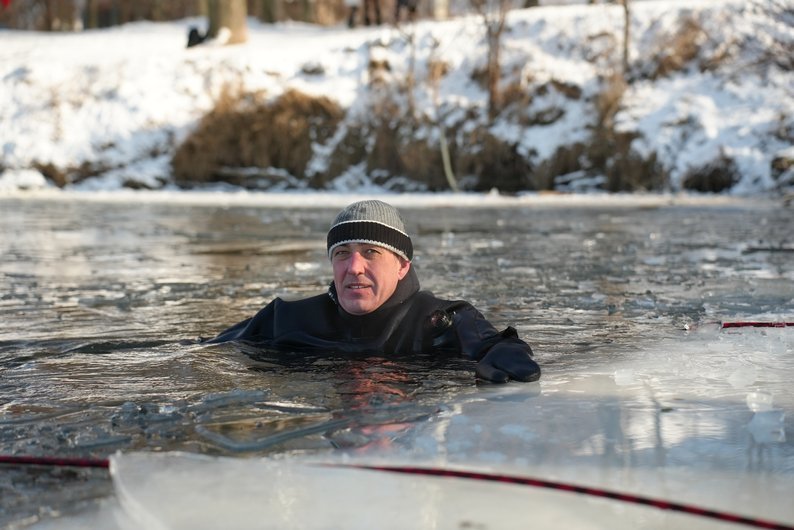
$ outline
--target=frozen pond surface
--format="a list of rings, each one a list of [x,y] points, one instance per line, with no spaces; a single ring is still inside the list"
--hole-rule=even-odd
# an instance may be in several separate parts
[[[790,497],[794,487],[794,328],[720,330],[717,321],[794,321],[794,209],[773,202],[726,199],[623,198],[578,200],[557,198],[459,200],[402,196],[386,197],[402,208],[414,237],[421,286],[442,297],[469,299],[500,328],[512,324],[533,347],[544,372],[540,384],[477,385],[471,364],[457,359],[378,359],[276,356],[228,345],[205,347],[180,342],[211,335],[250,315],[275,296],[304,297],[324,290],[331,278],[324,251],[325,230],[340,207],[357,198],[311,196],[240,200],[213,206],[213,199],[162,201],[145,194],[120,200],[0,197],[0,454],[107,458],[115,453],[180,451],[240,458],[357,458],[485,468],[659,496],[794,523]],[[0,467],[0,524],[20,527],[72,514],[93,513],[117,501],[107,471],[4,466]]]

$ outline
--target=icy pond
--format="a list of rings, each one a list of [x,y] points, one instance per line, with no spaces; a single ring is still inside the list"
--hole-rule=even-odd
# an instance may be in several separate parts
[[[189,343],[249,316],[274,297],[303,297],[323,291],[332,279],[323,244],[327,227],[340,208],[359,197],[312,195],[252,196],[85,193],[0,197],[0,454],[103,458],[120,453],[186,452],[240,458],[370,458],[496,469],[672,498],[794,524],[794,328],[720,329],[719,321],[794,321],[794,208],[773,200],[696,197],[521,197],[385,196],[402,210],[414,237],[415,263],[422,286],[443,298],[471,300],[499,329],[512,324],[533,347],[544,372],[540,383],[478,384],[469,363],[454,359],[377,359],[279,356],[228,345],[208,347]],[[26,527],[96,512],[115,502],[114,484],[106,470],[0,464],[0,526]]]

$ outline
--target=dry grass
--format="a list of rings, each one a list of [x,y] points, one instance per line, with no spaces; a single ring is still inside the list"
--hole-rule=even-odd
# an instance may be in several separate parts
[[[471,188],[475,191],[485,191],[495,188],[505,192],[515,192],[534,188],[531,178],[532,168],[529,162],[518,153],[517,146],[506,142],[494,136],[486,129],[482,127],[474,130],[465,135],[462,146],[453,144],[454,148],[450,149],[457,174],[463,177],[470,176],[476,177]]]
[[[56,166],[52,163],[41,163],[37,162],[32,166],[37,170],[48,180],[56,186],[61,188],[70,183],[70,180],[67,171]]]
[[[611,152],[611,156],[605,160],[601,168],[607,179],[607,190],[612,192],[627,191],[657,191],[665,189],[669,182],[669,176],[657,159],[655,154],[645,157],[641,157],[631,149],[631,144],[637,135],[630,133],[616,133],[612,130],[606,142]],[[602,145],[603,139],[596,139],[591,145],[591,149],[597,149]]]
[[[584,169],[582,162],[585,158],[588,147],[580,143],[576,143],[571,145],[558,148],[552,157],[539,164],[533,173],[532,178],[535,190],[553,190],[556,177]]]
[[[430,189],[435,191],[448,189],[449,186],[443,172],[443,162],[440,147],[436,144],[430,144],[426,141],[413,139],[405,143],[400,151],[402,164],[405,170],[405,174],[411,179],[422,183]]]
[[[417,137],[417,129],[433,129],[435,125],[426,120],[414,120],[394,115],[392,109],[384,114],[373,113],[369,122],[349,126],[346,133],[336,146],[327,175],[315,184],[321,187],[351,166],[364,162],[368,173],[401,177],[420,184],[432,191],[449,189],[449,185],[444,175],[441,151],[437,141]],[[467,189],[488,190],[495,187],[503,191],[512,192],[534,188],[530,176],[531,165],[517,152],[517,146],[506,143],[490,134],[484,126],[465,133],[453,129],[447,131],[451,161],[455,174],[466,177],[471,184]]]
[[[532,95],[525,83],[524,83],[519,80],[508,84],[502,89],[501,99],[502,103],[502,110],[515,110],[519,111],[530,106],[532,102]]]
[[[622,75],[614,74],[602,80],[603,88],[598,94],[594,101],[594,103],[598,118],[598,126],[612,128],[614,121],[614,117],[619,110],[622,99],[628,87]]]
[[[541,125],[549,125],[557,121],[565,115],[564,106],[545,108],[537,112],[530,113],[526,112],[536,97],[541,97],[553,92],[558,93],[570,100],[579,100],[582,96],[582,90],[579,86],[554,79],[535,87],[531,86],[529,80],[524,81],[519,79],[506,85],[502,91],[500,113],[512,115],[516,122],[525,127]]]
[[[342,110],[326,98],[315,98],[296,92],[288,92],[269,104],[262,95],[224,94],[196,130],[178,149],[172,161],[177,182],[186,185],[204,182],[225,181],[249,187],[267,187],[278,183],[323,188],[351,167],[363,164],[368,174],[384,179],[402,177],[432,190],[446,190],[449,185],[444,175],[441,153],[436,134],[423,134],[436,126],[426,117],[413,117],[405,112],[403,97],[395,84],[385,84],[374,91],[369,113],[362,122],[345,122]],[[466,126],[483,119],[478,114],[468,115],[446,131],[452,167],[467,189],[480,191],[495,188],[508,193],[524,190],[552,190],[557,176],[579,171],[607,176],[607,187],[613,191],[663,188],[667,181],[654,157],[643,160],[631,151],[631,136],[616,134],[613,122],[626,86],[620,76],[603,79],[603,91],[593,100],[598,116],[590,141],[560,148],[552,157],[536,165],[518,151],[518,146],[495,137],[485,124],[471,128]],[[520,106],[536,95],[557,92],[570,99],[580,99],[583,93],[579,87],[550,80],[531,93],[517,85],[505,100],[511,105],[504,110],[521,122],[552,123],[560,117],[551,109],[545,115],[527,116]],[[307,174],[308,164],[315,155],[312,145],[332,142],[327,168],[320,173]],[[440,63],[434,76],[443,76],[444,66]],[[276,167],[281,173],[268,170]]]
[[[349,124],[344,126],[345,130],[341,140],[337,142],[329,159],[329,164],[326,173],[321,175],[316,175],[312,182],[312,186],[318,188],[323,188],[329,182],[344,172],[349,168],[358,164],[366,159],[367,155],[367,133],[366,129],[358,124]]]
[[[691,17],[683,18],[677,31],[660,42],[658,48],[651,61],[655,66],[650,75],[650,79],[657,79],[685,69],[689,64],[697,58],[704,43],[709,37],[700,23]]]
[[[83,162],[79,166],[63,167],[57,166],[51,162],[33,162],[33,168],[39,171],[42,175],[56,186],[62,188],[68,185],[78,183],[89,178],[95,177],[113,168],[99,162]]]
[[[445,61],[434,59],[430,59],[427,64],[427,73],[428,81],[431,85],[439,83],[451,70],[451,66]]]
[[[367,66],[369,83],[370,87],[384,86],[388,84],[392,69],[390,64],[386,59],[370,58]]]
[[[581,169],[606,176],[606,190],[614,192],[624,191],[655,190],[665,189],[669,181],[666,173],[657,161],[656,156],[642,157],[632,150],[631,143],[637,136],[632,133],[622,133],[615,130],[614,117],[620,109],[623,96],[629,86],[621,75],[615,74],[602,79],[603,87],[593,102],[597,113],[597,122],[592,131],[590,140],[579,159],[587,161]]]
[[[779,189],[789,189],[794,190],[794,157],[785,155],[778,155],[773,160],[771,164],[772,173],[772,177]]]
[[[434,191],[448,189],[438,142],[416,134],[419,129],[431,129],[435,126],[425,118],[416,119],[406,115],[394,92],[386,87],[374,98],[366,122],[344,124],[342,111],[325,98],[313,98],[297,92],[288,92],[270,104],[265,103],[261,95],[224,95],[195,131],[178,149],[173,161],[174,173],[179,183],[186,185],[204,182],[225,181],[251,187],[273,185],[279,177],[267,173],[268,167],[287,171],[292,183],[298,181],[315,188],[322,188],[350,167],[364,163],[368,173],[406,178]],[[485,126],[463,130],[472,115],[447,132],[451,162],[455,173],[464,179],[469,190],[488,190],[495,188],[505,192],[553,189],[555,177],[583,169],[608,176],[610,190],[658,189],[664,182],[654,161],[641,160],[630,154],[630,139],[616,137],[611,123],[626,85],[617,77],[606,80],[604,90],[594,102],[598,109],[599,121],[589,144],[577,144],[559,149],[553,156],[536,167],[518,151],[518,146],[494,137]],[[338,130],[327,170],[320,174],[306,175],[307,165],[314,155],[311,144],[327,142]],[[539,88],[540,92],[558,91],[573,99],[582,97],[579,88],[551,81]],[[260,171],[241,171],[240,168],[260,168]],[[516,104],[523,100],[517,97],[511,103]],[[557,118],[546,116],[548,123]]]
[[[288,91],[271,103],[266,103],[261,96],[227,94],[219,98],[215,108],[202,119],[198,127],[178,148],[172,160],[172,165],[176,182],[183,184],[202,182],[224,181],[224,168],[278,167],[299,178],[305,178],[307,165],[313,155],[313,142],[324,143],[332,136],[344,115],[342,109],[327,97],[314,98],[296,91]]]
[[[615,159],[625,155],[616,149],[617,135],[614,129],[614,117],[620,108],[620,104],[627,85],[623,77],[617,73],[602,79],[603,88],[593,100],[597,115],[597,122],[592,130],[591,139],[583,154],[592,170],[597,171],[607,176],[607,184],[610,189],[615,190],[626,189],[625,177],[629,175],[625,170],[617,171],[609,171],[614,167]]]
[[[690,170],[682,180],[682,185],[684,189],[702,192],[712,192],[717,193],[722,192],[730,188],[738,181],[740,176],[739,171],[734,162],[731,158],[723,154],[719,158],[704,166]]]

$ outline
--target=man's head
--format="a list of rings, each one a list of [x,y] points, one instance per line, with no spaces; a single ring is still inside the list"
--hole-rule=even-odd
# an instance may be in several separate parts
[[[327,241],[328,254],[333,266],[335,286],[339,303],[349,314],[362,315],[375,311],[395,292],[398,282],[408,274],[413,253],[412,242],[405,229],[404,223],[397,209],[390,205],[376,200],[367,200],[351,204],[339,213],[328,232]]]

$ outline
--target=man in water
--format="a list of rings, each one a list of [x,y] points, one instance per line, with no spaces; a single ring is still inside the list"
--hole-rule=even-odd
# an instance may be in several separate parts
[[[300,351],[310,350],[401,355],[438,352],[455,353],[476,362],[476,374],[482,379],[501,383],[509,380],[534,381],[540,378],[540,367],[533,361],[531,347],[520,339],[512,326],[499,333],[469,302],[443,300],[420,288],[418,279],[412,266],[413,246],[398,210],[389,204],[374,199],[352,203],[338,214],[327,235],[327,249],[335,277],[327,293],[296,301],[274,300],[256,314],[224,331],[208,342],[243,341],[279,350]]]

